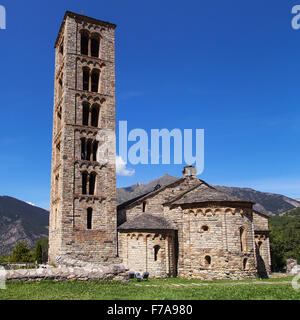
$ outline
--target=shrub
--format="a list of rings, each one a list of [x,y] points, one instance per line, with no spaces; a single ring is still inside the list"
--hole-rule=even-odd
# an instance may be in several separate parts
[[[19,241],[13,251],[10,257],[9,256],[9,261],[12,263],[24,263],[33,262],[33,257],[27,244],[27,241]]]

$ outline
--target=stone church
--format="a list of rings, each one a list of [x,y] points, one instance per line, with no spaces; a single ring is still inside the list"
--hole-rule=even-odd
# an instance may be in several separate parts
[[[116,206],[116,172],[115,161],[103,161],[102,150],[106,132],[115,132],[115,31],[116,25],[77,14],[68,11],[65,15],[55,45],[55,90],[54,94],[50,221],[49,234],[49,262],[55,263],[58,256],[104,265],[122,263],[130,270],[136,272],[149,272],[151,277],[162,277],[175,276],[187,278],[216,279],[240,279],[252,277],[256,275],[267,276],[270,271],[270,258],[268,220],[267,216],[253,210],[254,203],[233,197],[216,189],[198,178],[194,167],[188,166],[183,169],[183,176],[172,183],[164,186],[157,186],[153,191]],[[107,140],[110,157],[115,160],[115,141]]]

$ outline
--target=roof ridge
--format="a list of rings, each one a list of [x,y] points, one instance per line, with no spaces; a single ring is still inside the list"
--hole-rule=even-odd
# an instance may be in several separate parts
[[[200,186],[203,182],[201,179],[200,182],[194,185],[188,189],[182,192],[168,201],[164,203],[163,204],[163,205],[171,203],[179,199],[185,194],[195,189]]]
[[[226,192],[217,189],[209,184],[203,180],[199,179],[199,183],[193,186],[184,192],[180,194],[172,199],[164,203],[164,205],[169,204],[181,204],[188,203],[218,201],[218,202],[222,201],[239,202],[245,202],[254,204],[253,202],[246,200],[241,199]],[[201,188],[198,190],[197,192],[197,188]]]
[[[140,200],[144,198],[145,198],[151,194],[154,194],[159,192],[174,184],[175,184],[182,180],[182,181],[186,178],[179,178],[174,181],[168,184],[163,186],[160,188],[159,189],[150,191],[137,197],[122,203],[118,205],[118,208],[122,208],[127,206],[127,205],[131,205]],[[129,203],[126,205],[126,204],[128,201]],[[129,201],[134,200],[131,202]]]

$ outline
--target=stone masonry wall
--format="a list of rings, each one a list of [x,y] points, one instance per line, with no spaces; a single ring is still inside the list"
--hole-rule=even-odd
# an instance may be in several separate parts
[[[271,271],[271,263],[270,244],[269,233],[268,218],[264,215],[254,212],[253,215],[253,220],[255,228],[255,237],[256,255],[258,271],[260,275],[266,277]]]
[[[55,85],[54,104],[52,169],[51,182],[51,200],[49,238],[49,261],[54,263],[56,257],[60,255],[82,260],[109,264],[115,262],[117,249],[116,236],[116,170],[114,161],[106,162],[97,154],[96,161],[91,160],[82,160],[80,142],[81,137],[98,140],[98,133],[106,130],[115,133],[115,71],[114,26],[106,23],[85,21],[82,17],[67,15],[56,47]],[[85,30],[91,34],[100,36],[100,53],[98,58],[82,55],[80,49],[81,30]],[[83,66],[100,71],[99,92],[84,91],[82,81],[83,75],[82,70]],[[82,124],[83,102],[89,103],[91,106],[96,103],[100,107],[98,128]],[[82,194],[82,174],[83,170],[96,175],[95,193],[92,195]],[[92,230],[87,230],[87,208],[91,208],[93,212],[92,219]],[[115,141],[111,141],[108,147],[111,158],[115,158]],[[59,53],[62,44],[63,54]],[[60,90],[60,80],[63,84]]]
[[[207,207],[190,207],[190,206],[170,208],[166,207],[163,215],[165,219],[171,221],[178,228],[178,276],[188,278],[219,279],[235,279],[253,277],[256,271],[252,217],[252,210],[248,208],[245,209],[222,207],[213,204]],[[241,249],[240,228],[244,228],[245,232],[244,249]],[[210,260],[210,264],[207,263],[207,256]]]
[[[174,244],[174,231],[158,231],[153,233],[143,230],[139,231],[119,232],[119,247],[120,257],[125,265],[129,268],[130,271],[143,273],[148,271],[151,278],[163,278],[169,276],[175,276],[175,267]],[[157,260],[155,260],[155,246],[159,247],[157,255]]]
[[[182,179],[175,183],[163,189],[149,197],[145,199],[146,203],[146,212],[155,215],[161,215],[164,209],[163,203],[164,203],[171,198],[179,194],[188,189],[199,182],[199,180],[192,177],[187,177],[184,179]],[[118,212],[118,225],[119,225],[130,219],[134,218],[134,217],[143,213],[143,204],[144,200],[141,200],[139,201],[131,207],[127,208]]]
[[[211,203],[204,203],[201,205],[190,205],[174,206],[164,205],[162,204],[196,184],[198,180],[191,177],[187,177],[151,196],[141,200],[125,209],[119,212],[118,222],[120,223],[131,219],[137,215],[150,213],[153,215],[161,216],[172,223],[176,230],[174,234],[174,264],[175,262],[174,271],[181,277],[191,278],[216,279],[240,279],[254,277],[257,272],[257,262],[255,248],[253,214],[251,205],[237,202],[231,207],[232,203],[225,204]],[[141,257],[132,253],[130,256],[131,261],[124,259],[124,263],[129,263],[133,266],[138,263],[143,264]],[[126,244],[128,240],[123,234],[119,239],[120,252],[123,254],[124,246],[124,240]],[[243,235],[243,249],[241,245],[241,228],[244,230]],[[146,209],[143,214],[143,202],[146,201]],[[140,249],[143,244],[136,246]],[[178,247],[178,251],[176,254],[176,247]]]

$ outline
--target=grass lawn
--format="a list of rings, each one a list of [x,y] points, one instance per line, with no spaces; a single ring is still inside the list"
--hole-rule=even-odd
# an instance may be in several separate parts
[[[174,278],[163,280],[150,280],[146,282],[138,283],[135,280],[127,284],[115,282],[59,282],[47,281],[27,283],[20,282],[12,283],[7,283],[6,290],[0,290],[0,300],[103,300],[163,300],[167,299],[174,300],[254,300],[300,300],[300,290],[297,291],[293,289],[290,282],[292,278],[284,278],[277,279],[238,281],[213,281],[189,280]]]

